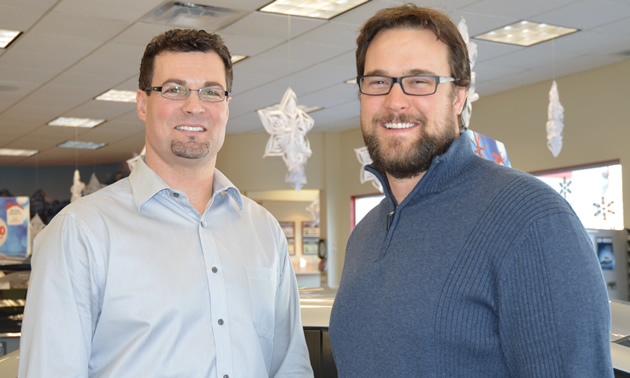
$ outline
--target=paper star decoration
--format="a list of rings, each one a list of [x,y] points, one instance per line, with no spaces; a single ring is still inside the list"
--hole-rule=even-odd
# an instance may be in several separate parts
[[[306,135],[314,125],[314,120],[305,112],[297,107],[297,97],[292,89],[288,88],[281,101],[279,109],[275,110],[258,110],[259,117],[265,129],[270,136],[263,157],[272,156],[281,156],[288,169],[285,181],[291,184],[294,189],[299,191],[307,181],[304,170],[305,165],[312,152]]]
[[[355,151],[358,160],[361,164],[360,175],[360,179],[362,184],[366,182],[371,181],[372,185],[380,192],[383,193],[383,189],[381,184],[379,180],[371,173],[365,170],[365,166],[371,164],[373,161],[369,154],[367,147],[363,147],[361,148],[356,148]]]
[[[86,185],[82,182],[80,180],[80,173],[78,169],[77,168],[74,172],[73,180],[73,184],[70,189],[71,195],[70,203],[76,200],[81,197]]]
[[[476,43],[470,41],[467,25],[465,20],[462,16],[462,18],[458,25],[458,29],[467,47],[470,62],[471,74],[470,86],[469,86],[466,105],[462,112],[462,117],[465,124],[461,126],[469,127],[470,123],[470,119],[472,114],[472,102],[473,102],[479,99],[479,94],[475,92],[476,73],[472,71],[477,59],[477,47]]]
[[[92,173],[89,182],[85,188],[83,192],[84,195],[88,195],[97,191],[106,186],[105,184],[101,184],[95,174],[96,173]]]
[[[548,142],[547,145],[554,157],[558,156],[562,147],[562,133],[564,125],[563,123],[564,115],[564,109],[560,102],[556,81],[554,80],[549,94],[548,117],[548,121],[546,124],[547,138]]]

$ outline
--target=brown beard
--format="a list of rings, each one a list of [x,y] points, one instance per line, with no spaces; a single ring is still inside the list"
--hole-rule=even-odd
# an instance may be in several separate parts
[[[394,150],[395,154],[387,154],[386,147],[381,144],[375,132],[369,133],[363,131],[363,138],[373,161],[372,165],[381,172],[385,172],[398,179],[411,178],[427,171],[434,157],[445,153],[456,138],[455,127],[455,121],[452,115],[443,120],[445,124],[440,135],[428,135],[426,128],[426,119],[422,115],[414,117],[407,115],[394,116],[390,114],[382,117],[375,116],[372,122],[372,130],[377,129],[379,123],[386,122],[416,122],[420,124],[420,136],[414,141],[414,145],[410,148],[407,154],[397,154],[400,143],[390,144],[389,148]]]
[[[189,141],[186,142],[174,141],[171,142],[171,150],[175,156],[176,156],[188,159],[199,159],[204,157],[208,155],[210,148],[210,142],[202,144],[196,142],[194,138],[189,138]]]

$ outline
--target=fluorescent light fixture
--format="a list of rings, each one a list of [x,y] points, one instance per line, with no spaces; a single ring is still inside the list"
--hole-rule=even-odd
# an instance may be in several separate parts
[[[348,84],[357,85],[356,77],[354,77],[350,79],[344,81],[344,83]]]
[[[231,60],[232,64],[234,64],[247,58],[249,57],[245,55],[231,55]]]
[[[102,147],[106,145],[106,143],[85,142],[79,141],[67,141],[58,145],[57,147],[67,148],[84,149],[97,149]]]
[[[272,13],[295,16],[299,16],[313,18],[328,20],[363,4],[370,0],[306,0],[276,0],[258,10],[262,12]]]
[[[104,101],[117,102],[132,103],[136,103],[136,91],[122,90],[111,89],[103,93],[95,98],[95,100]]]
[[[53,126],[78,127],[88,128],[92,128],[101,124],[106,121],[102,119],[76,118],[71,117],[58,117],[58,118],[48,123],[48,125]]]
[[[323,107],[306,105],[298,105],[297,107],[303,111],[307,113],[311,113],[320,110],[324,109]],[[257,110],[266,111],[275,111],[280,110],[280,104],[275,104]]]
[[[473,38],[495,42],[509,44],[526,47],[579,31],[574,28],[568,28],[541,23],[532,22],[524,20],[516,23],[499,28],[473,37]]]
[[[10,30],[0,29],[0,48],[4,49],[8,47],[21,33],[23,32]]]
[[[17,149],[5,148],[0,148],[0,155],[7,156],[32,156],[38,153],[40,151],[36,150]]]

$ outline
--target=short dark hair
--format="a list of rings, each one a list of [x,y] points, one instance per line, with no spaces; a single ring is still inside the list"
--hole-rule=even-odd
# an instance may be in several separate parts
[[[432,31],[438,39],[447,45],[449,52],[449,62],[452,76],[456,79],[453,84],[462,87],[469,87],[471,78],[470,62],[466,45],[458,29],[446,14],[429,8],[420,8],[410,3],[399,7],[382,9],[378,12],[364,24],[357,39],[356,61],[357,69],[357,75],[364,75],[366,51],[374,38],[380,31],[391,29],[400,29],[404,28],[415,29],[426,29]],[[464,126],[463,119],[460,114],[459,119],[460,128]]]
[[[141,60],[139,82],[139,89],[144,90],[152,86],[151,83],[153,78],[155,57],[163,52],[209,52],[213,51],[217,53],[224,63],[226,79],[226,91],[231,92],[233,76],[231,57],[229,50],[225,45],[222,38],[217,34],[210,34],[203,30],[185,29],[171,29],[153,38],[147,46]]]

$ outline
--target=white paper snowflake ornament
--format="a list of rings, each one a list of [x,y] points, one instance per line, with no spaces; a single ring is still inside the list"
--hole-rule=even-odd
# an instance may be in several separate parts
[[[562,147],[562,135],[564,124],[563,125],[564,115],[564,109],[560,102],[556,81],[554,79],[549,95],[548,116],[548,120],[546,124],[547,138],[547,145],[554,157],[558,156]]]
[[[294,189],[299,191],[307,181],[304,170],[307,161],[312,153],[309,142],[306,136],[314,125],[314,120],[304,111],[297,106],[297,97],[292,89],[288,88],[283,97],[279,109],[269,110],[258,110],[259,117],[265,129],[270,136],[263,157],[272,156],[281,156],[288,169],[285,181],[291,184]]]
[[[358,160],[361,164],[360,175],[360,179],[362,184],[366,182],[371,181],[371,183],[379,192],[383,193],[383,188],[380,182],[375,175],[365,170],[365,166],[371,164],[373,161],[368,151],[367,147],[363,147],[354,149]]]
[[[84,190],[83,195],[88,195],[97,191],[106,186],[105,184],[101,184],[95,174],[93,172],[88,183]]]
[[[464,124],[463,126],[468,127],[470,124],[470,120],[472,113],[472,102],[479,100],[479,94],[475,92],[476,73],[472,71],[476,62],[478,53],[476,43],[470,41],[467,25],[463,16],[458,25],[458,29],[467,47],[470,62],[471,76],[470,84],[468,90],[466,105],[462,111],[462,117]]]
[[[82,182],[80,180],[80,173],[78,169],[77,168],[74,172],[73,180],[73,184],[70,189],[71,195],[70,203],[81,197],[86,185]]]

